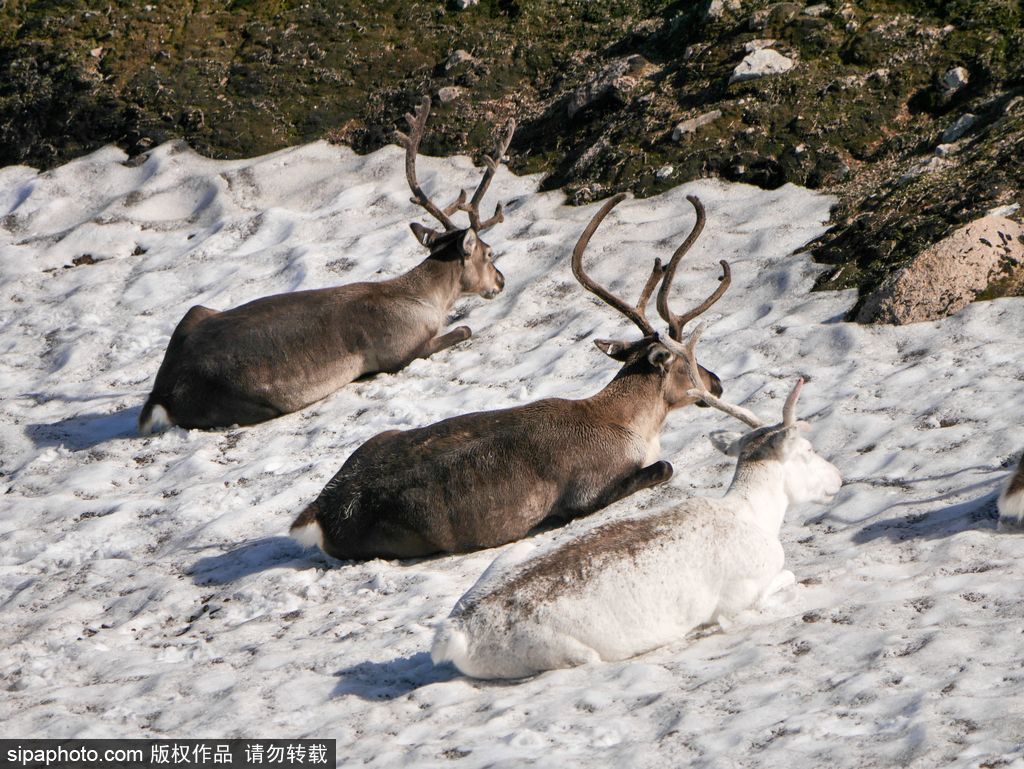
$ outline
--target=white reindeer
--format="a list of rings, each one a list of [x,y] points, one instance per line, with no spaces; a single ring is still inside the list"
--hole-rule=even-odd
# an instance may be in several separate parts
[[[732,484],[723,499],[693,498],[663,513],[604,524],[574,539],[528,555],[533,546],[523,543],[497,560],[459,602],[437,631],[431,655],[436,665],[449,660],[464,674],[478,678],[518,679],[551,669],[632,657],[679,639],[698,626],[727,621],[729,617],[762,601],[766,596],[793,583],[793,573],[783,570],[784,554],[778,535],[789,504],[830,501],[843,483],[838,469],[815,453],[809,441],[799,434],[804,424],[795,419],[795,406],[803,381],[799,380],[785,403],[782,422],[768,427],[748,410],[723,402],[705,390],[690,391],[707,403],[742,420],[753,429],[730,443],[727,452],[739,456]],[[681,348],[692,365],[700,327]]]
[[[1000,495],[998,502],[999,522],[998,527],[1000,531],[1024,530],[1024,457],[1023,455],[1017,468],[1013,475],[1007,481]]]

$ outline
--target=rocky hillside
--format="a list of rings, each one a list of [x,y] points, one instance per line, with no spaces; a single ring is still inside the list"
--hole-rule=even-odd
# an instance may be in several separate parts
[[[1024,186],[1024,33],[1020,0],[869,0],[798,3],[743,0],[656,2],[652,0],[416,0],[309,0],[172,0],[150,4],[114,0],[102,6],[73,0],[6,0],[0,4],[0,162],[51,166],[113,140],[136,154],[172,137],[184,137],[200,151],[218,157],[249,156],[324,136],[367,152],[387,143],[420,93],[434,95],[437,112],[423,150],[429,153],[475,152],[487,145],[495,125],[514,115],[521,125],[510,151],[513,170],[548,172],[547,187],[565,187],[574,201],[583,202],[625,189],[646,196],[695,177],[713,175],[772,188],[790,181],[839,195],[834,228],[818,243],[818,258],[834,266],[820,287],[858,287],[866,299],[889,274],[959,228],[990,212],[1016,217]],[[980,296],[1024,294],[1024,274],[1006,259]]]

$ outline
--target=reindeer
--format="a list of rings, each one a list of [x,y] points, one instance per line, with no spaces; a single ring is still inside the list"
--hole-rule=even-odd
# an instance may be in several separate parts
[[[464,190],[452,204],[441,210],[422,190],[417,180],[415,162],[431,106],[427,96],[413,115],[406,115],[411,131],[396,134],[405,149],[405,171],[414,201],[444,226],[441,232],[416,223],[409,225],[418,241],[429,249],[429,256],[411,271],[390,280],[294,292],[265,297],[223,312],[196,305],[189,310],[173,331],[153,388],[139,416],[139,429],[144,434],[173,424],[190,429],[254,424],[297,410],[319,400],[361,376],[379,372],[395,373],[417,358],[425,358],[471,337],[471,329],[464,325],[439,335],[453,302],[461,295],[478,294],[490,300],[504,289],[504,275],[493,265],[493,250],[479,235],[504,219],[500,203],[491,218],[481,221],[479,207],[514,133],[514,121],[497,141],[494,156],[485,157],[486,171],[468,203]],[[468,214],[470,227],[461,229],[449,218],[459,210]]]
[[[720,378],[701,366],[689,370],[680,356],[683,325],[715,304],[731,283],[729,265],[723,260],[721,284],[701,305],[680,316],[670,311],[667,297],[679,262],[702,231],[706,215],[698,198],[688,197],[698,214],[694,228],[664,268],[658,258],[635,307],[594,282],[583,270],[582,257],[593,233],[610,210],[626,196],[620,194],[605,203],[582,234],[572,254],[572,270],[582,286],[634,322],[644,336],[638,341],[595,340],[598,347],[623,365],[612,381],[596,394],[580,400],[546,399],[514,408],[466,414],[417,429],[381,433],[360,446],[290,528],[293,537],[338,559],[407,558],[493,547],[521,538],[545,519],[566,520],[590,514],[643,489],[666,482],[674,471],[667,461],[658,461],[660,429],[669,412],[701,400],[687,392],[695,386],[721,394]],[[669,335],[661,336],[646,318],[646,305],[660,280],[657,309],[669,326]]]
[[[738,457],[733,482],[723,498],[693,498],[659,514],[610,522],[573,539],[537,551],[530,543],[520,543],[494,562],[472,589],[463,596],[436,633],[431,656],[436,665],[450,660],[464,674],[479,678],[521,678],[552,669],[632,657],[684,637],[691,629],[716,622],[726,626],[730,617],[794,582],[793,572],[783,570],[784,554],[778,535],[789,505],[832,499],[843,483],[838,470],[816,453],[799,431],[804,424],[796,421],[795,408],[803,381],[799,379],[785,403],[782,423],[768,426],[747,410],[723,402],[703,389],[690,394],[743,421],[753,429],[725,449]],[[688,342],[690,364],[699,332]]]
[[[1017,468],[1011,477],[1007,480],[998,500],[998,508],[999,516],[998,529],[1004,531],[1024,531],[1024,457],[1023,455]]]

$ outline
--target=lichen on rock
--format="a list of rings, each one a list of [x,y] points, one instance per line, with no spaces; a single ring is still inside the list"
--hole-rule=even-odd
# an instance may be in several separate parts
[[[990,215],[972,222],[924,250],[907,265],[889,277],[868,298],[861,308],[857,318],[858,322],[883,323],[900,325],[937,319],[960,311],[998,280],[1015,280],[1024,275],[1024,226],[1005,217]]]

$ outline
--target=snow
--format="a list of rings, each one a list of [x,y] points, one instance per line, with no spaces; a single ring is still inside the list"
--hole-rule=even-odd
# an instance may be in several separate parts
[[[43,174],[21,166],[0,169],[0,352],[0,721],[5,735],[26,737],[219,736],[335,738],[341,766],[843,767],[1024,766],[1024,538],[995,531],[995,494],[1024,441],[1023,300],[977,303],[953,318],[906,327],[863,327],[841,322],[854,295],[808,291],[822,269],[797,250],[824,230],[832,199],[791,186],[772,191],[705,180],[617,208],[594,237],[587,260],[593,274],[635,297],[655,256],[668,256],[693,223],[686,193],[702,197],[709,223],[677,279],[677,304],[699,301],[715,285],[719,257],[731,260],[735,284],[713,311],[700,360],[723,378],[727,399],[772,415],[797,375],[808,379],[800,404],[817,451],[839,467],[848,481],[832,505],[791,510],[781,537],[797,586],[723,630],[705,630],[632,660],[552,672],[514,684],[474,682],[429,661],[433,628],[503,549],[406,563],[339,564],[286,538],[289,523],[359,444],[376,433],[552,395],[581,397],[597,391],[616,371],[590,340],[636,333],[574,283],[568,263],[572,244],[596,208],[565,207],[561,192],[537,193],[540,180],[499,171],[489,199],[508,201],[506,222],[487,234],[508,284],[495,300],[465,299],[454,313],[475,330],[473,339],[400,372],[358,382],[304,411],[252,428],[137,436],[133,427],[175,323],[195,302],[222,309],[270,293],[397,275],[424,256],[406,226],[414,217],[397,147],[365,156],[319,142],[249,160],[213,162],[176,143],[160,146],[139,166],[111,147]],[[537,535],[541,543],[571,536],[612,518],[662,509],[690,494],[721,495],[733,469],[705,437],[733,425],[717,411],[690,409],[670,415],[660,443],[677,472],[668,485],[640,493],[589,519]],[[468,158],[422,159],[420,181],[442,199],[479,178]],[[97,263],[67,267],[85,253]]]

